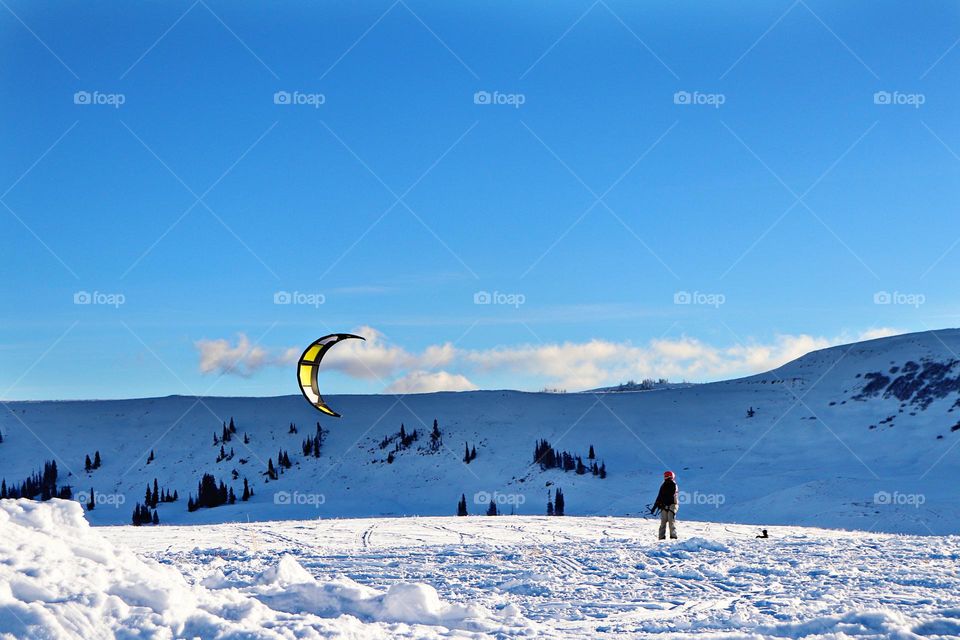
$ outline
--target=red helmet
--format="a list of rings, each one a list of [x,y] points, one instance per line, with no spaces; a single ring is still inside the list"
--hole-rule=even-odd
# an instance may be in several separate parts
[[[664,474],[664,479],[668,478],[673,479],[675,478],[675,473],[672,471],[665,471]]]

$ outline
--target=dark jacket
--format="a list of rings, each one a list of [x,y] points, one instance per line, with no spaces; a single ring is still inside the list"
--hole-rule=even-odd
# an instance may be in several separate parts
[[[654,506],[658,508],[663,509],[670,507],[674,507],[672,510],[676,510],[674,506],[678,504],[678,488],[675,481],[669,478],[664,480],[661,486],[657,497]]]

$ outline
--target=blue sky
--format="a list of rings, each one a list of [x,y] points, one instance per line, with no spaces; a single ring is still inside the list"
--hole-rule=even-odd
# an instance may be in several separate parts
[[[371,340],[364,347],[343,346],[325,381],[329,393],[558,386],[576,390],[645,375],[707,381],[760,370],[818,346],[893,332],[957,326],[956,277],[960,257],[958,91],[960,8],[956,3],[831,2],[631,3],[626,2],[450,3],[429,2],[289,3],[164,2],[138,6],[107,2],[46,4],[4,0],[0,9],[3,155],[0,159],[0,399],[99,398],[171,394],[276,395],[297,392],[290,358],[320,334],[363,329]],[[475,304],[477,292],[490,292],[492,304]]]

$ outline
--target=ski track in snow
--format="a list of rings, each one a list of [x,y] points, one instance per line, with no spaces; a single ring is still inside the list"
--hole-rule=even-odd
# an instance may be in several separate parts
[[[755,540],[755,527],[680,521],[680,541],[655,541],[657,520],[615,518],[475,517],[319,520],[181,527],[109,527],[98,529],[112,542],[182,571],[190,582],[200,582],[219,569],[229,583],[246,584],[290,554],[320,583],[347,577],[367,587],[384,590],[397,583],[426,583],[437,589],[442,600],[456,604],[475,604],[496,611],[515,604],[525,618],[538,625],[537,637],[584,638],[664,634],[733,637],[797,637],[832,634],[836,637],[958,637],[960,629],[960,537],[920,537],[788,527],[770,528],[771,539]],[[516,628],[519,635],[531,634],[530,628]]]

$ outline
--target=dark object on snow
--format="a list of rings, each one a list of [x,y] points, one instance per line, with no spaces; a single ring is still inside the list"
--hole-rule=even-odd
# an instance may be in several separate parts
[[[769,537],[767,529],[762,529],[760,534],[757,535],[756,538],[760,538],[764,539],[769,538]]]

